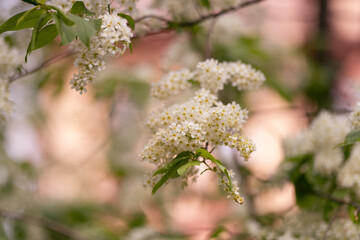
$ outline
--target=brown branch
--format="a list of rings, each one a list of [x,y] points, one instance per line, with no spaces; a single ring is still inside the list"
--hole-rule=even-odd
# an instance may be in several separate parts
[[[227,13],[239,10],[239,9],[247,7],[260,2],[264,1],[266,0],[251,0],[238,4],[237,6],[224,9],[216,13],[212,13],[201,17],[195,20],[191,21],[177,22],[160,16],[154,15],[147,15],[139,18],[135,20],[135,22],[139,22],[145,19],[153,18],[162,21],[168,25],[168,26],[162,29],[156,31],[152,31],[145,34],[144,36],[151,35],[160,34],[165,32],[174,30],[178,27],[190,27],[201,23],[207,20],[216,18]]]
[[[240,8],[244,8],[260,2],[264,1],[266,0],[248,0],[250,1],[243,2],[238,5],[234,7],[232,7],[219,11],[220,12],[210,14],[202,17],[193,21],[174,23],[182,27],[186,27],[193,26],[200,23],[205,21],[209,19],[216,18],[220,16],[240,9]]]
[[[344,199],[333,196],[332,195],[317,191],[314,191],[315,195],[319,197],[336,203],[341,204],[342,204],[354,207],[357,209],[360,209],[360,203],[353,201],[350,199],[344,198]]]
[[[210,19],[216,18],[227,13],[238,10],[238,9],[243,8],[266,0],[250,0],[237,5],[238,6],[228,8],[218,12],[203,16],[193,21],[183,22],[175,22],[169,19],[160,16],[154,15],[147,15],[139,18],[134,21],[139,22],[151,18],[156,19],[162,21],[168,25],[168,26],[159,30],[155,31],[151,31],[145,34],[144,36],[154,35],[166,32],[175,30],[174,26],[181,27],[190,27]],[[35,68],[29,71],[26,71],[22,73],[12,76],[9,80],[10,83],[14,82],[14,81],[34,73],[49,65],[50,65],[60,60],[70,56],[76,53],[70,50],[47,60]],[[134,38],[139,38],[135,36]]]
[[[14,81],[32,74],[39,71],[43,68],[52,64],[58,61],[68,57],[76,53],[76,52],[69,50],[68,50],[43,62],[43,63],[33,69],[29,71],[25,71],[21,73],[15,75],[10,78],[9,81],[10,83],[14,82]]]
[[[85,236],[84,236],[70,228],[57,222],[47,219],[41,218],[41,217],[26,215],[26,214],[8,211],[9,210],[0,209],[0,216],[4,218],[20,222],[28,223],[29,224],[34,225],[45,228],[52,231],[67,237],[74,240],[91,240],[91,239]]]

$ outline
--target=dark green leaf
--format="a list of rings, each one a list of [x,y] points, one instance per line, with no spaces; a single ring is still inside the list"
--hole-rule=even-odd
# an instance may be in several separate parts
[[[24,2],[34,5],[39,5],[39,1],[37,0],[21,0]]]
[[[44,12],[38,19],[33,29],[32,34],[31,40],[28,46],[27,51],[25,58],[25,62],[27,61],[27,57],[35,47],[35,43],[37,39],[37,35],[40,29],[40,25],[43,20],[45,19],[48,14],[47,12]]]
[[[50,43],[53,39],[55,39],[58,34],[57,28],[55,24],[51,24],[46,26],[37,33],[37,36],[35,40],[35,43],[33,44],[31,49],[28,49],[28,52],[30,52],[45,46]],[[30,48],[30,45],[29,46]]]
[[[166,183],[166,181],[170,179],[171,178],[175,178],[180,176],[177,172],[177,170],[188,162],[190,160],[187,158],[183,158],[185,159],[180,158],[178,159],[182,159],[172,166],[162,177],[156,184],[153,188],[152,191],[152,195],[154,195],[159,188]]]
[[[208,0],[200,0],[200,2],[201,6],[205,7],[209,9],[210,9],[210,1]]]
[[[131,29],[134,30],[135,28],[135,22],[133,18],[129,15],[122,13],[118,13],[118,17],[119,16],[126,19]]]
[[[82,1],[76,1],[73,5],[70,11],[70,13],[76,15],[81,16],[86,15],[91,16],[95,15],[95,13],[87,9],[85,5]]]
[[[33,28],[37,22],[38,18],[46,11],[42,9],[36,9],[27,14],[22,21],[17,24],[19,19],[29,11],[26,11],[22,12],[10,18],[4,23],[0,26],[0,34],[7,31],[14,31],[29,28]],[[48,17],[50,20],[50,15]]]
[[[184,175],[188,168],[189,168],[196,165],[200,165],[201,163],[200,161],[196,160],[192,161],[189,162],[177,169],[177,173],[181,176]]]
[[[188,151],[184,151],[179,154],[170,162],[163,167],[157,170],[154,174],[154,176],[156,175],[165,173],[171,169],[174,165],[181,161],[186,160],[190,160],[190,158],[192,158],[194,154],[193,153]]]

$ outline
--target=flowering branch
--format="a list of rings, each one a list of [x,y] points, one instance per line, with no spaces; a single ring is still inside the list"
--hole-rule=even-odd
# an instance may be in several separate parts
[[[91,239],[87,237],[82,235],[70,228],[57,222],[55,222],[51,220],[38,217],[34,216],[30,216],[22,213],[7,211],[9,210],[0,209],[0,215],[4,218],[13,220],[30,224],[42,227],[60,234],[74,240],[91,240]]]
[[[264,1],[265,0],[250,0],[237,5],[238,6],[228,8],[218,12],[203,16],[197,19],[192,21],[178,22],[173,21],[164,17],[159,16],[155,15],[147,15],[134,20],[136,22],[140,22],[146,19],[156,19],[163,22],[167,24],[167,26],[159,30],[155,31],[151,31],[147,32],[144,36],[157,34],[165,32],[174,30],[179,27],[190,27],[198,24],[210,19],[214,19],[220,16],[233,11]],[[76,53],[76,52],[70,50],[47,60],[32,70],[17,74],[11,77],[8,81],[11,83],[16,80],[21,78],[32,74],[39,71],[43,68],[48,66],[58,61],[68,57]]]
[[[243,2],[236,6],[227,8],[220,11],[216,13],[212,13],[201,17],[197,19],[192,21],[176,22],[169,19],[167,19],[163,17],[155,15],[147,15],[142,17],[135,20],[135,22],[139,22],[145,19],[151,18],[159,20],[164,22],[168,24],[167,28],[171,28],[171,25],[175,26],[184,27],[190,27],[198,24],[210,19],[216,18],[222,15],[247,7],[260,2],[265,1],[263,0],[248,0],[250,1]]]
[[[43,68],[48,66],[56,62],[66,58],[74,54],[75,54],[75,52],[70,50],[68,50],[45,61],[41,64],[33,69],[29,71],[25,71],[21,73],[15,75],[10,78],[9,81],[10,83],[14,82],[14,81],[32,74],[36,72],[37,72]]]

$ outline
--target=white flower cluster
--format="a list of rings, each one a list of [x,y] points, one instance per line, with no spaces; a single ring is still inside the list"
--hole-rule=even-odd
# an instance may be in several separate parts
[[[358,103],[354,110],[350,115],[351,124],[353,129],[357,129],[360,128],[360,103]]]
[[[244,200],[244,198],[240,196],[238,184],[239,183],[235,180],[234,179],[235,175],[232,170],[229,170],[228,172],[231,179],[231,182],[225,174],[219,170],[216,171],[218,172],[216,172],[219,178],[219,183],[223,188],[226,193],[228,193],[228,198],[231,198],[236,202],[240,204],[243,204]]]
[[[109,14],[107,13],[100,16],[102,20],[101,28],[98,34],[91,38],[89,48],[78,42],[77,50],[81,52],[80,56],[75,60],[74,65],[78,67],[79,71],[70,82],[73,89],[80,92],[80,94],[87,91],[86,86],[88,82],[92,82],[96,79],[98,72],[105,70],[105,62],[104,58],[106,55],[110,55],[114,56],[123,54],[130,43],[130,40],[133,35],[130,28],[127,25],[127,20],[114,14]]]
[[[180,91],[190,87],[191,85],[187,83],[190,79],[200,83],[201,88],[207,89],[213,93],[216,93],[224,88],[224,85],[229,82],[239,90],[248,90],[257,88],[265,81],[265,77],[263,73],[254,69],[251,65],[245,64],[239,61],[235,62],[226,62],[220,63],[214,59],[209,59],[205,61],[198,63],[195,70],[192,72],[186,69],[177,72],[171,73],[164,77],[154,88],[152,92],[152,95],[157,98],[162,99],[178,94]]]
[[[302,154],[310,153],[314,153],[314,170],[319,173],[325,175],[329,175],[335,172],[340,166],[344,158],[342,150],[339,148],[333,148],[344,141],[345,137],[350,130],[350,125],[348,120],[345,116],[341,116],[330,114],[329,112],[323,111],[314,119],[309,128],[292,139],[286,139],[283,145],[286,156],[290,157]]]
[[[228,81],[234,81],[235,85],[240,85],[236,83],[241,77],[245,81],[251,81],[246,88],[255,87],[254,82],[258,84],[262,83],[265,79],[263,74],[254,70],[248,65],[243,64],[239,62],[233,63],[218,63],[218,60],[210,59],[199,63],[193,72],[185,69],[167,74],[157,83],[153,85],[152,91],[152,95],[159,99],[165,99],[177,94],[191,86],[188,80],[200,81],[201,89],[196,92],[193,98],[181,104],[175,104],[160,112],[151,114],[146,123],[146,125],[154,134],[140,154],[142,159],[159,167],[163,166],[170,162],[178,153],[185,151],[194,151],[205,146],[210,146],[214,147],[222,145],[237,149],[243,159],[248,160],[252,152],[255,151],[255,145],[250,139],[245,136],[241,135],[243,125],[247,119],[247,111],[234,102],[230,104],[225,105],[218,100],[215,94],[219,90],[223,89],[223,85]],[[230,197],[240,204],[244,201],[240,194],[235,180],[230,180],[226,174],[218,169],[217,172],[221,184]],[[195,181],[197,171],[193,166],[183,180],[192,177]],[[148,179],[146,185],[153,187],[156,180]],[[248,72],[253,72],[259,74],[253,74],[248,78]],[[230,171],[231,179],[234,174]],[[255,82],[252,78],[258,78]]]
[[[138,15],[139,10],[137,9],[136,5],[138,1],[139,0],[118,0],[118,1],[120,4],[121,8],[121,12],[124,12],[134,17]]]
[[[340,240],[360,240],[360,228],[349,219],[339,218],[332,222],[330,229],[329,224],[323,221],[321,214],[305,211],[303,211],[297,214],[288,216],[284,218],[283,225],[279,228],[277,230],[266,228],[254,222],[249,221],[245,226],[245,230],[253,237],[257,239],[272,240],[317,240],[321,239]]]
[[[9,78],[16,73],[16,69],[23,64],[23,60],[19,52],[14,48],[10,48],[3,38],[0,38],[0,122],[8,117],[11,111],[12,103],[10,99],[9,86]]]
[[[358,143],[356,144],[355,144],[351,152],[351,154],[344,165],[343,165],[339,171],[337,180],[342,187],[351,188],[355,191],[356,195],[360,197],[360,144]]]
[[[108,9],[108,4],[109,4],[107,0],[82,0],[85,5],[90,11],[95,12],[96,16],[98,16],[104,14]],[[68,13],[70,12],[72,5],[78,0],[48,0],[46,4],[50,5],[55,6],[62,10],[63,12]]]
[[[190,81],[189,83],[188,80],[193,78],[194,74],[187,69],[181,69],[183,70],[171,72],[168,74],[162,77],[158,83],[153,85],[152,88],[152,95],[157,98],[160,99],[165,99],[173,95],[178,95],[181,91],[191,87]]]

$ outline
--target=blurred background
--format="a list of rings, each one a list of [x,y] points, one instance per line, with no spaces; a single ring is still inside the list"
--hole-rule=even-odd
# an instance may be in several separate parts
[[[189,239],[193,240],[210,239],[211,234],[217,239],[234,239],[235,235],[240,233],[248,215],[264,216],[296,209],[293,184],[270,187],[265,190],[258,188],[259,181],[272,178],[283,158],[282,140],[304,129],[312,118],[323,108],[341,113],[350,111],[359,100],[360,62],[360,5],[358,0],[266,0],[257,4],[203,23],[187,31],[177,32],[165,32],[134,39],[132,55],[128,52],[120,58],[108,59],[108,67],[94,85],[89,87],[87,94],[81,95],[70,89],[69,82],[76,70],[72,67],[73,57],[66,58],[34,74],[11,83],[11,97],[14,103],[12,116],[1,131],[0,168],[0,191],[1,239],[72,239],[39,226],[39,218],[63,224],[93,239]],[[265,85],[255,91],[239,92],[229,85],[219,94],[224,103],[235,101],[249,110],[250,116],[244,131],[256,143],[257,149],[248,162],[241,161],[232,150],[225,148],[217,149],[215,155],[231,168],[236,169],[242,187],[240,191],[245,198],[245,204],[241,206],[227,199],[217,185],[216,177],[211,174],[203,174],[196,183],[181,191],[180,183],[170,184],[155,196],[151,196],[150,189],[143,188],[143,176],[149,167],[140,161],[138,154],[150,137],[143,125],[148,113],[164,105],[150,98],[150,85],[167,72],[184,67],[193,68],[208,57],[224,61],[243,61],[264,72],[267,78]],[[32,69],[47,59],[67,50],[56,41],[49,48],[32,54],[25,68]],[[1,12],[0,19],[4,20],[29,6],[19,1],[0,0]],[[17,48],[26,47],[29,32],[24,31],[9,35]],[[139,10],[146,10],[154,3],[150,0],[139,0]],[[19,218],[25,217],[24,221],[13,221],[8,211],[22,214]]]

